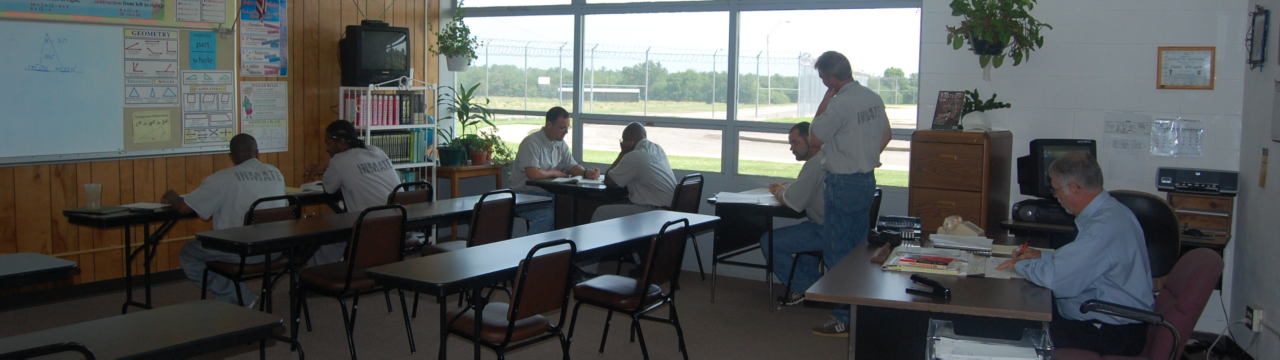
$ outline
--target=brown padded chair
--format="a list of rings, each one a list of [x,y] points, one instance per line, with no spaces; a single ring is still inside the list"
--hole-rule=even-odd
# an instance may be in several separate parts
[[[286,271],[291,260],[286,254],[278,254],[277,259],[247,265],[243,256],[238,263],[217,261],[207,261],[205,270],[202,275],[201,299],[207,299],[207,283],[210,272],[223,276],[235,282],[241,282],[260,278],[264,279],[259,309],[270,312],[272,308],[271,290],[279,279]],[[245,214],[244,221],[244,226],[286,220],[295,220],[301,218],[301,204],[297,198],[287,195],[257,199]],[[286,206],[264,209],[258,209],[259,205],[268,202],[283,201],[288,201]],[[244,306],[243,295],[236,285],[237,296],[239,305]]]
[[[689,223],[686,218],[665,223],[659,234],[651,239],[648,254],[644,262],[645,267],[642,279],[637,279],[615,275],[602,275],[576,285],[573,289],[574,298],[578,302],[575,306],[569,333],[569,341],[572,341],[578,311],[584,303],[608,310],[599,350],[602,354],[612,316],[615,311],[631,316],[632,342],[638,336],[644,358],[649,358],[639,320],[644,319],[672,324],[676,328],[679,344],[679,349],[686,360],[688,356],[674,303],[675,293],[679,288],[679,276],[686,245]],[[646,314],[665,304],[669,307],[669,318],[660,318]],[[658,284],[670,283],[669,290],[665,292]]]
[[[699,212],[700,202],[703,191],[704,177],[699,173],[685,175],[676,185],[670,210],[674,211],[695,214]],[[699,271],[701,279],[705,281],[705,273],[703,267],[699,248],[695,237],[691,232],[690,237],[693,243]]]
[[[541,243],[529,251],[525,259],[521,261],[517,270],[514,295],[510,304],[497,302],[484,306],[482,319],[478,325],[475,316],[474,306],[449,311],[446,316],[450,319],[449,326],[450,332],[475,343],[475,356],[479,357],[479,346],[483,345],[496,351],[499,359],[505,359],[505,352],[540,342],[553,337],[559,337],[564,358],[568,360],[568,341],[562,330],[567,313],[562,310],[568,306],[571,277],[572,259],[576,252],[576,244],[566,239]],[[561,310],[558,323],[554,325],[541,314]],[[568,249],[536,256],[543,249],[564,246]]]
[[[340,303],[351,357],[356,359],[356,353],[353,336],[354,325],[360,296],[384,291],[364,270],[368,268],[403,261],[403,247],[404,227],[407,216],[405,209],[399,205],[385,205],[365,209],[357,219],[343,261],[307,268],[301,271],[299,289],[294,299],[296,308],[304,306],[307,291],[335,298]],[[409,342],[411,353],[416,353],[416,346],[414,342],[403,291],[400,291],[401,306]],[[353,298],[351,309],[346,306],[345,298]],[[292,340],[298,339],[295,331]]]
[[[515,214],[515,193],[507,188],[484,193],[474,206],[470,222],[468,239],[425,245],[421,249],[421,256],[428,256],[511,239]],[[416,318],[418,300],[419,296],[415,292],[413,317]]]
[[[475,204],[469,227],[469,234],[466,241],[453,241],[423,246],[421,254],[427,256],[474,246],[482,245],[511,239],[515,214],[515,193],[507,188],[488,192],[481,196],[480,200]]]
[[[388,197],[388,204],[408,205],[422,203],[428,203],[433,202],[434,196],[434,189],[431,183],[427,182],[411,182],[400,184],[394,187]],[[415,238],[409,238],[405,240],[404,247],[406,254],[420,249],[422,244],[417,242]]]

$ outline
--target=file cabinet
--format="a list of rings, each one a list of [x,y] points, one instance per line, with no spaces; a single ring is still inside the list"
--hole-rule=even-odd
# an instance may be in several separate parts
[[[1010,183],[1013,160],[1011,149],[1013,137],[1009,131],[983,132],[970,132],[918,130],[912,136],[910,164],[908,215],[922,218],[922,226],[928,232],[942,225],[943,219],[951,215],[958,215],[992,233],[999,229],[998,223],[1009,218]]]

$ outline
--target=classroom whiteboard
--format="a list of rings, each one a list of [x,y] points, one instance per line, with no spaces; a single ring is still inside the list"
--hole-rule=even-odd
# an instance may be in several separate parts
[[[46,22],[0,21],[0,72],[6,86],[0,86],[0,135],[0,158],[83,153],[119,152],[124,150],[122,121],[123,105],[123,32],[120,26]]]

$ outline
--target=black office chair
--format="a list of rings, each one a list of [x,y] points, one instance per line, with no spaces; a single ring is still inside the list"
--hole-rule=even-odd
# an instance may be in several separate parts
[[[1149,258],[1150,268],[1153,279],[1153,291],[1158,291],[1163,287],[1164,277],[1170,273],[1181,255],[1180,250],[1180,242],[1181,236],[1178,217],[1171,206],[1163,199],[1148,193],[1128,190],[1113,190],[1108,192],[1111,196],[1131,210],[1134,214],[1143,230]]]
[[[791,287],[794,276],[799,260],[800,256],[808,256],[815,257],[819,262],[819,268],[820,272],[825,273],[825,269],[826,265],[823,260],[824,256],[822,251],[810,251],[795,254],[793,264],[786,283],[786,291],[782,294],[785,299],[792,291]],[[878,186],[875,190],[873,200],[869,212],[869,231],[875,231],[877,225],[878,215],[882,200],[882,191]]]

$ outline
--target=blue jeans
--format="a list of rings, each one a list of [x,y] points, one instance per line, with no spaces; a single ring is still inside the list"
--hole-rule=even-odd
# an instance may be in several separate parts
[[[524,209],[517,208],[516,215],[529,221],[527,235],[537,234],[547,232],[554,230],[554,222],[555,218],[554,213],[555,206],[554,195],[548,192],[540,191],[518,191],[519,194],[542,196],[550,197],[553,199],[549,206]]]
[[[873,200],[876,183],[873,172],[849,174],[827,174],[823,187],[825,217],[823,226],[824,262],[833,267],[855,247],[865,239],[869,230],[870,207]],[[850,324],[850,311],[848,306],[839,306],[833,312],[833,317],[845,324]]]
[[[774,254],[773,265],[774,274],[783,284],[792,276],[791,292],[803,293],[819,279],[819,259],[809,256],[801,256],[797,259],[793,258],[792,254],[813,251],[821,251],[825,249],[822,237],[823,231],[823,226],[810,221],[805,221],[798,224],[775,229],[774,234],[775,241],[773,250]],[[761,250],[764,256],[768,256],[769,239],[767,233],[760,238]],[[794,275],[789,274],[795,261],[799,262]]]

